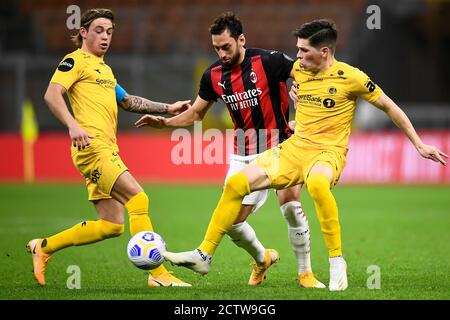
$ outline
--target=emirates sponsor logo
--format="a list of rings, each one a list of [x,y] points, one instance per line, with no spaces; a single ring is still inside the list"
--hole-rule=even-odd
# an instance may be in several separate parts
[[[254,89],[250,89],[244,92],[236,92],[231,95],[222,95],[221,97],[224,102],[229,105],[232,110],[237,110],[258,105],[258,97],[262,94],[262,90],[259,88]]]

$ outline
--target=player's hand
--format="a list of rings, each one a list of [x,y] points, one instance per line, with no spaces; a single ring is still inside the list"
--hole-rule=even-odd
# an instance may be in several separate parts
[[[296,108],[298,99],[297,96],[298,89],[298,85],[294,80],[293,82],[289,92],[289,96],[294,103],[294,108]]]
[[[295,131],[296,121],[294,120],[292,120],[288,122],[288,124],[289,128],[293,131]]]
[[[88,146],[90,145],[90,141],[93,137],[90,135],[83,129],[77,125],[73,125],[75,126],[69,127],[69,133],[72,143],[73,146],[78,148],[78,150],[83,150]]]
[[[192,100],[186,100],[182,101],[178,101],[172,104],[168,105],[168,108],[167,113],[171,115],[177,115],[185,111],[191,107],[190,102]]]
[[[139,128],[145,126],[149,126],[155,128],[161,128],[166,127],[165,120],[165,118],[161,116],[156,116],[147,114],[147,115],[142,116],[140,119],[135,122],[135,126]]]
[[[422,145],[417,148],[418,152],[420,153],[422,157],[433,160],[433,161],[438,162],[445,166],[446,164],[446,160],[445,162],[444,158],[448,158],[448,155],[443,152],[436,147],[431,145],[422,144]]]

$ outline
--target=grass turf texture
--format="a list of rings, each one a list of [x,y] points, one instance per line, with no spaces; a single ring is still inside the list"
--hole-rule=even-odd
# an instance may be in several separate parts
[[[300,299],[450,299],[450,267],[450,187],[412,186],[408,187],[392,186],[337,186],[334,191],[339,206],[343,240],[343,249],[348,265],[349,288],[343,292],[331,292],[327,290],[309,290],[298,287],[296,260],[288,242],[286,224],[280,213],[276,199],[272,191],[268,202],[248,220],[265,246],[278,249],[282,260],[270,269],[262,286],[252,287],[247,285],[251,260],[247,253],[237,247],[226,237],[216,253],[210,274],[203,277],[183,268],[166,266],[179,277],[192,284],[192,288],[147,288],[145,273],[131,265],[126,256],[126,245],[129,238],[128,223],[124,235],[92,245],[68,248],[55,254],[47,269],[47,286],[41,289],[33,279],[31,258],[24,248],[29,239],[51,235],[84,220],[96,219],[94,208],[87,200],[85,188],[79,185],[40,184],[36,185],[1,184],[0,192],[0,299],[91,299],[228,300],[264,299],[269,300]],[[145,191],[149,194],[151,217],[157,232],[164,237],[170,251],[182,251],[194,249],[201,241],[211,214],[220,196],[221,188],[217,186],[167,186],[145,185]],[[319,279],[328,284],[328,266],[327,253],[310,197],[304,189],[302,195],[303,207],[310,221],[311,231],[313,269]],[[66,272],[70,265],[80,266],[81,274],[81,289],[68,290],[66,283],[71,274]],[[377,265],[381,272],[381,290],[367,289],[367,280],[374,273],[366,273],[370,265]]]

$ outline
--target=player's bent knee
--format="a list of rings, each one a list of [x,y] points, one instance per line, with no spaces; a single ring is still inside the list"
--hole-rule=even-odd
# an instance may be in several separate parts
[[[225,183],[225,191],[231,192],[236,194],[240,196],[244,196],[250,193],[250,190],[248,180],[246,176],[246,175],[241,172],[240,172],[236,174],[227,179]]]
[[[294,220],[295,220],[296,216],[296,212],[295,208],[299,206],[299,202],[297,201],[291,201],[286,203],[281,206],[280,207],[281,212],[285,219],[289,221]]]
[[[319,197],[325,192],[329,191],[330,187],[330,183],[328,179],[329,178],[324,175],[320,174],[312,174],[307,180],[307,188],[311,196],[315,199]]]

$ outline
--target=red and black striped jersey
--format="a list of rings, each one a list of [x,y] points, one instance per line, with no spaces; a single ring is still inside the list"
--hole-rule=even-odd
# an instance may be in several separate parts
[[[206,101],[217,101],[218,97],[225,103],[235,126],[234,145],[234,153],[240,155],[251,155],[260,153],[275,146],[289,137],[292,133],[288,126],[289,114],[289,107],[287,87],[286,82],[290,75],[294,61],[289,57],[281,52],[252,48],[247,48],[243,62],[239,65],[232,67],[225,66],[218,60],[205,71],[200,82],[199,96]]]

